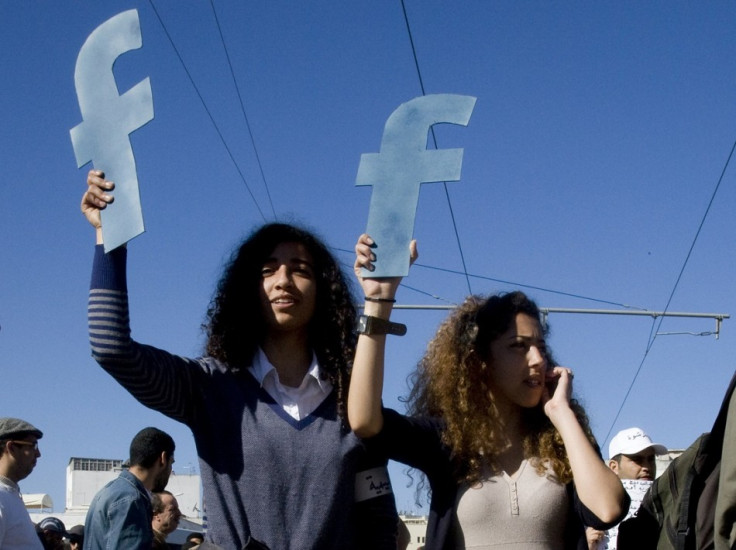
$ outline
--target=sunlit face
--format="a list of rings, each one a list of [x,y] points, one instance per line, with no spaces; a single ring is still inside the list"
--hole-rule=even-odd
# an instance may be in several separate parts
[[[543,332],[539,322],[533,317],[521,313],[516,315],[508,330],[490,343],[490,382],[495,402],[502,410],[510,407],[529,408],[537,406],[543,394],[547,367],[546,356],[546,345]]]
[[[280,332],[305,331],[314,314],[316,307],[317,284],[315,279],[313,258],[302,243],[287,242],[278,244],[264,263],[261,272],[261,283],[259,290],[262,312],[269,331]]]
[[[14,460],[13,471],[14,481],[18,481],[26,478],[33,470],[41,454],[38,448],[38,440],[34,435],[29,435],[24,437],[12,439],[6,443],[6,452],[10,452]]]
[[[181,513],[176,499],[173,495],[165,494],[165,493],[161,495],[161,500],[164,508],[162,512],[154,514],[154,525],[157,530],[167,535],[177,529],[181,516]]]
[[[620,479],[645,480],[653,481],[656,474],[656,458],[654,449],[649,447],[636,454],[630,455],[621,455],[620,463],[614,460],[609,461],[609,467],[617,474]]]

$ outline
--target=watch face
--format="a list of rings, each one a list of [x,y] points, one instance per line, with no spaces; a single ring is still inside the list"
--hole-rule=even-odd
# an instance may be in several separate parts
[[[369,317],[365,316],[366,315],[361,315],[358,320],[357,331],[360,334],[366,334],[368,330],[368,325]]]
[[[406,326],[399,323],[393,323],[387,320],[371,316],[361,315],[358,320],[357,327],[357,334],[375,335],[392,334],[400,336],[406,334]]]

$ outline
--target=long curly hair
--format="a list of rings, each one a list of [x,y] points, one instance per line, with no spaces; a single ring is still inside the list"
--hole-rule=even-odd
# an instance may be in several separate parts
[[[492,363],[490,344],[509,329],[517,314],[524,313],[538,320],[546,336],[548,329],[541,321],[539,309],[524,293],[518,291],[487,297],[472,295],[443,322],[413,374],[413,388],[408,399],[410,414],[435,416],[444,420],[443,442],[451,449],[456,481],[474,484],[482,481],[489,471],[499,473],[496,457],[506,446],[499,429],[500,418],[489,382],[488,363]],[[524,431],[522,435],[524,457],[537,459],[534,464],[538,473],[543,476],[549,466],[562,484],[572,480],[572,473],[562,439],[544,412],[542,403],[522,411]],[[588,437],[595,446],[586,413],[574,398],[570,404]],[[547,365],[555,365],[551,353],[547,351]]]
[[[322,242],[309,231],[289,224],[271,223],[258,228],[236,249],[220,280],[207,312],[207,322],[203,327],[207,335],[206,353],[231,368],[240,368],[250,365],[258,347],[266,336],[267,325],[262,313],[258,290],[262,280],[261,269],[275,248],[282,243],[298,243],[303,245],[312,256],[317,290],[316,308],[308,328],[309,344],[316,355],[320,365],[321,376],[331,382],[337,393],[338,411],[344,418],[350,369],[355,349],[356,337],[354,332],[356,313],[348,283],[338,263]]]

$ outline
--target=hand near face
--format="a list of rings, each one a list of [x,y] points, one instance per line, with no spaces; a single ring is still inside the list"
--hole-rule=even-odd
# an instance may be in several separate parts
[[[572,386],[573,374],[571,369],[565,367],[557,366],[548,370],[546,374],[546,384],[542,399],[545,414],[551,419],[556,412],[570,408],[569,406],[572,393]]]

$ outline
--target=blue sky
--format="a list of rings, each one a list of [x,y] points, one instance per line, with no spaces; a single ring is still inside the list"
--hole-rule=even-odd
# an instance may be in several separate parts
[[[398,296],[401,304],[459,303],[469,291],[465,276],[446,271],[463,271],[447,198],[450,202],[474,293],[489,293],[531,284],[530,294],[543,307],[620,309],[619,304],[661,311],[666,305],[736,137],[736,4],[652,2],[583,3],[405,0],[426,93],[459,93],[479,98],[468,127],[436,126],[438,146],[465,148],[461,182],[422,185],[415,229],[421,256]],[[209,1],[153,1],[199,92],[195,91],[149,2],[0,2],[1,141],[0,230],[0,357],[3,387],[0,414],[26,418],[45,431],[38,467],[22,484],[22,491],[51,493],[57,512],[64,509],[65,468],[70,456],[124,458],[131,437],[144,425],[157,425],[177,439],[177,467],[198,466],[189,430],[138,404],[90,359],[86,332],[86,300],[94,237],[78,209],[87,167],[78,171],[68,131],[81,121],[73,80],[76,54],[90,32],[109,17],[133,7],[139,10],[144,47],[119,58],[115,71],[121,92],[150,76],[156,119],[132,136],[147,232],[130,243],[129,276],[133,337],[182,355],[198,356],[204,343],[200,326],[222,266],[238,240],[272,213]],[[422,94],[400,2],[314,2],[214,2],[277,218],[307,224],[336,249],[350,250],[367,221],[370,188],[353,186],[361,154],[378,151],[386,117],[400,104]],[[735,321],[726,320],[720,336],[658,335],[613,429],[639,425],[664,445],[682,448],[710,427],[736,363]],[[550,343],[559,361],[575,370],[575,389],[590,414],[595,434],[603,443],[647,349],[653,320],[643,317],[552,314]],[[734,243],[735,167],[729,166],[669,307],[670,311],[736,313]],[[390,341],[385,403],[401,410],[406,378],[445,313],[396,311],[394,318],[409,325],[408,336]],[[659,332],[676,333],[713,331],[715,321],[667,318]],[[402,467],[391,467],[399,508],[416,509]],[[198,96],[202,97],[247,182],[241,179]],[[353,255],[337,251],[347,266]]]

